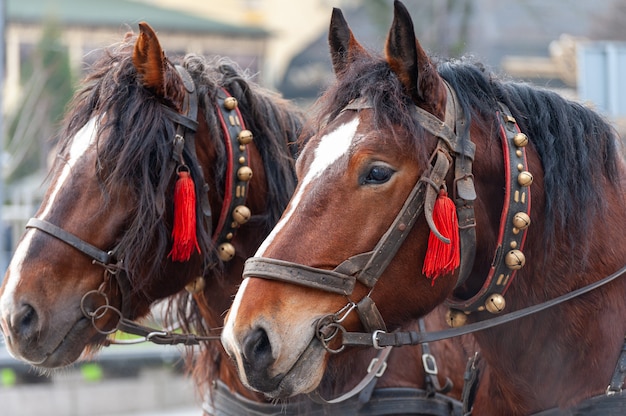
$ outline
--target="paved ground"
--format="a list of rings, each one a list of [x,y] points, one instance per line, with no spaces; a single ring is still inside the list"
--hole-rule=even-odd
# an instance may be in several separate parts
[[[0,416],[202,416],[201,405],[196,404],[195,389],[190,379],[184,376],[175,364],[180,357],[164,348],[136,348],[125,346],[118,349],[108,349],[99,357],[98,366],[89,369],[81,364],[55,373],[41,382],[11,383],[8,375],[15,374],[18,380],[33,371],[28,368],[21,367],[10,357],[2,357],[2,347],[0,350]]]

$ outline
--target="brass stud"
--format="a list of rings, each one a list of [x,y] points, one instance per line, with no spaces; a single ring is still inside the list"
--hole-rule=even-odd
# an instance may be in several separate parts
[[[238,140],[240,144],[245,145],[251,143],[253,140],[253,135],[251,131],[249,130],[242,130],[238,135]]]
[[[503,311],[506,305],[506,302],[503,296],[500,294],[495,293],[490,295],[485,302],[485,306],[486,310],[493,314],[497,314]]]
[[[233,237],[234,236],[232,232],[228,232],[230,233],[227,233],[225,237],[227,240],[231,240]]]
[[[219,245],[217,249],[218,251],[218,256],[221,260],[225,262],[229,261],[233,258],[235,254],[235,250],[234,246],[230,243],[226,242]]]
[[[531,185],[533,181],[533,177],[531,173],[527,171],[523,171],[519,173],[518,178],[517,177],[519,185],[526,187]]]
[[[523,171],[524,167],[524,165],[520,163],[520,164],[517,165],[518,172],[519,170],[520,172]]]
[[[454,328],[464,326],[467,320],[467,315],[459,310],[453,309],[449,309],[446,313],[446,320],[449,326]]]
[[[518,133],[514,136],[513,140],[514,144],[518,147],[525,147],[528,143],[528,137],[523,133]]]
[[[525,255],[519,250],[515,249],[508,252],[505,257],[505,263],[508,268],[512,270],[518,270],[522,268],[525,264]]]
[[[517,243],[518,245],[517,241],[514,240],[509,243],[511,244],[509,244],[512,249],[518,248],[517,247]]]
[[[522,230],[526,229],[530,224],[530,218],[528,214],[524,212],[519,212],[514,215],[514,216],[512,221],[515,228]]]
[[[252,177],[252,170],[251,168],[247,166],[243,166],[238,169],[237,174],[238,179],[245,182],[249,181]]]
[[[205,286],[205,282],[204,277],[200,276],[198,276],[192,281],[188,283],[185,287],[185,288],[189,293],[194,294],[198,293],[204,290]]]
[[[236,98],[232,97],[227,97],[224,101],[224,105],[225,109],[229,110],[233,110],[234,109],[238,106],[238,102]]]
[[[524,155],[523,154],[522,150],[518,149],[515,152],[517,157],[521,157],[520,158]]]
[[[238,160],[239,164],[241,164],[242,165],[246,163],[246,160],[244,156],[240,156]]]
[[[247,206],[243,205],[239,205],[234,208],[234,209],[232,213],[232,216],[235,221],[236,222],[241,225],[246,223],[250,218],[251,216],[251,212],[249,208]]]

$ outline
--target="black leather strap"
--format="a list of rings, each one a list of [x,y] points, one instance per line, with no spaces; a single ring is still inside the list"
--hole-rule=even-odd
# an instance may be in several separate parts
[[[622,416],[626,415],[626,394],[622,393],[611,396],[604,394],[592,397],[585,400],[573,407],[566,409],[553,408],[536,413],[530,416]]]
[[[111,253],[102,250],[84,241],[74,235],[47,221],[36,218],[30,218],[26,224],[26,228],[33,228],[38,229],[62,241],[83,253],[92,259],[103,265],[110,265],[114,263],[113,256]]]
[[[429,398],[424,390],[409,388],[386,388],[376,389],[367,403],[359,407],[357,397],[337,404],[319,404],[306,399],[296,399],[292,401],[277,404],[261,403],[251,400],[231,391],[222,381],[218,380],[203,406],[205,414],[216,416],[297,416],[301,415],[314,416],[332,416],[336,415],[347,416],[413,415],[430,416],[462,416],[462,405],[458,400],[439,394]]]
[[[606,390],[607,395],[621,394],[626,377],[626,338],[623,344],[620,355],[616,364],[615,370],[610,383]]]
[[[626,265],[612,274],[598,281],[560,296],[551,300],[519,310],[461,327],[432,332],[423,333],[411,331],[387,333],[379,332],[375,334],[367,333],[346,332],[342,334],[344,346],[377,346],[381,348],[388,346],[416,345],[425,342],[431,342],[463,335],[490,328],[536,313],[577,297],[596,289],[618,278],[626,273]]]

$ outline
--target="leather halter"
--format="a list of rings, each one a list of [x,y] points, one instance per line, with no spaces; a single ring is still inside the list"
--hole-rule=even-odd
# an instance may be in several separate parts
[[[26,228],[33,228],[44,232],[71,246],[92,259],[92,263],[105,268],[105,281],[112,275],[120,288],[122,299],[122,310],[120,311],[108,304],[108,298],[100,289],[86,293],[83,299],[93,293],[103,296],[107,303],[103,308],[113,310],[119,315],[119,322],[115,329],[143,337],[148,341],[159,344],[175,344],[196,345],[202,341],[219,340],[219,336],[197,336],[193,334],[183,334],[149,328],[138,324],[126,318],[131,314],[130,295],[131,285],[116,247],[109,251],[105,251],[90,244],[71,233],[45,220],[37,218],[31,218],[27,223]],[[211,211],[208,199],[209,185],[204,181],[202,169],[198,163],[195,148],[194,135],[198,126],[197,118],[198,106],[197,90],[189,73],[181,66],[176,65],[176,69],[182,78],[185,88],[185,96],[183,104],[184,115],[162,104],[162,109],[168,118],[177,125],[176,133],[172,142],[173,146],[172,158],[168,167],[168,174],[173,174],[177,164],[184,164],[186,159],[191,165],[196,181],[196,186],[200,188],[197,193],[203,214],[208,219],[204,224],[211,228]],[[102,315],[102,309],[96,312],[83,310],[84,315],[95,323],[96,319]],[[231,147],[232,137],[230,130],[225,130],[226,147]],[[239,193],[246,194],[240,188]],[[227,189],[226,193],[234,192]],[[225,96],[229,94],[224,91]]]
[[[357,281],[369,288],[373,288],[411,230],[423,210],[433,233],[439,234],[432,222],[432,208],[439,189],[443,186],[452,160],[451,153],[456,156],[455,180],[457,196],[457,205],[462,207],[461,247],[462,267],[457,281],[458,285],[465,280],[473,263],[475,239],[472,201],[475,197],[471,165],[474,157],[475,145],[469,141],[463,142],[459,141],[455,130],[461,131],[465,128],[462,113],[453,89],[445,82],[447,91],[445,123],[419,107],[415,107],[415,116],[423,128],[439,139],[438,143],[430,158],[430,165],[414,186],[392,224],[380,239],[372,251],[358,254],[349,258],[332,270],[321,269],[282,260],[260,257],[254,257],[247,260],[243,272],[243,277],[256,277],[289,282],[338,294],[351,295]],[[373,331],[382,330],[383,321],[374,303],[370,300],[367,313],[360,313],[362,323]],[[347,106],[343,111],[371,108],[371,104],[365,100],[358,99]],[[366,321],[378,322],[382,324],[376,329]]]

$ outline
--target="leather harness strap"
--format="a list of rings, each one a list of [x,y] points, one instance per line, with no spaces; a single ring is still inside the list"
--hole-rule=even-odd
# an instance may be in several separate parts
[[[500,104],[501,110],[496,115],[502,144],[505,173],[505,191],[499,229],[498,242],[490,270],[479,292],[467,300],[452,296],[446,300],[446,306],[465,312],[483,311],[487,302],[493,294],[504,295],[514,278],[517,270],[523,266],[525,260],[522,252],[530,219],[531,195],[528,188],[532,181],[532,177],[528,171],[528,165],[525,149],[528,139],[520,130],[510,111],[504,104]],[[529,219],[520,225],[516,219]]]
[[[431,342],[468,334],[497,326],[547,309],[592,291],[611,282],[626,273],[626,265],[612,274],[600,280],[545,302],[491,318],[486,320],[473,323],[460,327],[438,331],[423,333],[412,331],[385,333],[379,331],[375,334],[369,333],[342,332],[343,345],[350,346],[373,346],[377,348],[383,348],[389,346],[395,346],[416,345],[425,342]]]
[[[247,148],[240,140],[240,134],[246,130],[243,118],[237,105],[231,106],[225,104],[227,99],[233,99],[225,89],[219,89],[217,96],[216,109],[224,134],[224,143],[227,154],[227,167],[224,199],[218,224],[213,236],[213,240],[216,245],[232,240],[240,224],[235,221],[232,216],[236,207],[245,204],[247,193],[249,177],[240,175],[241,169],[250,167]]]
[[[347,416],[411,415],[432,416],[463,416],[462,405],[459,401],[439,393],[431,397],[425,390],[410,388],[380,388],[374,390],[369,401],[361,405],[356,397],[337,404],[321,404],[306,400],[297,400],[285,402],[280,404],[262,403],[251,400],[231,391],[222,381],[217,380],[214,384],[210,394],[203,405],[203,411],[210,415],[231,416],[238,416],[242,415],[253,416],[297,416],[301,415],[316,416],[338,415]]]

